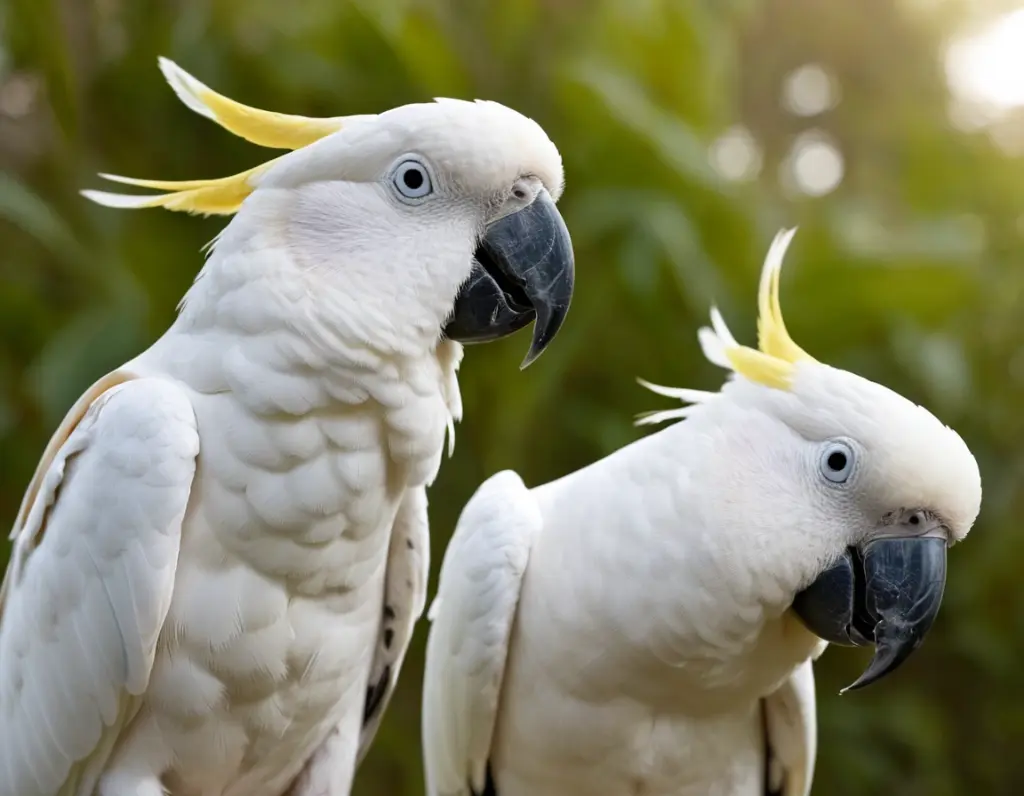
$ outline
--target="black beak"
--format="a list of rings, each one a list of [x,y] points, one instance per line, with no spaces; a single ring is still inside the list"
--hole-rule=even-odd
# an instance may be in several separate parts
[[[521,366],[525,368],[536,360],[553,339],[564,321],[572,298],[574,283],[574,255],[568,230],[549,193],[543,188],[528,207],[498,220],[488,228],[476,252],[473,271],[456,298],[453,313],[444,330],[447,338],[466,343],[488,342],[510,335],[536,319],[531,346]]]
[[[835,565],[821,574],[809,587],[797,594],[792,608],[807,627],[825,641],[848,646],[875,645],[875,655],[865,672],[842,692],[862,688],[880,679],[897,668],[920,646],[938,614],[946,580],[946,540],[941,537],[878,538],[859,548],[849,548]]]

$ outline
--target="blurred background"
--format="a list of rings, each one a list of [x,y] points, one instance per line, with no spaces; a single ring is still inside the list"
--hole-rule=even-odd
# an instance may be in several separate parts
[[[431,492],[434,574],[460,508],[479,483],[500,468],[516,468],[530,484],[553,479],[639,437],[632,416],[670,403],[639,389],[633,378],[714,390],[724,375],[701,359],[694,333],[716,301],[740,340],[754,340],[756,281],[771,236],[782,225],[800,224],[784,276],[783,301],[791,333],[813,356],[887,384],[930,408],[965,437],[980,461],[985,489],[983,513],[969,541],[953,550],[945,606],[924,648],[881,686],[839,698],[865,662],[862,652],[831,648],[818,664],[820,748],[814,794],[1018,794],[1024,784],[1024,490],[1024,11],[999,0],[449,0],[2,0],[0,18],[0,521],[10,523],[47,438],[78,394],[96,378],[135,354],[164,330],[203,260],[199,250],[225,223],[158,211],[120,212],[89,205],[76,191],[102,185],[96,171],[173,179],[226,176],[274,156],[221,130],[178,103],[156,68],[157,54],[169,56],[219,92],[262,108],[311,115],[360,114],[437,96],[496,99],[537,119],[560,147],[568,175],[562,208],[576,246],[578,286],[569,321],[554,346],[526,374],[517,372],[527,336],[468,351],[461,378],[466,411],[456,452]],[[418,689],[426,627],[421,626],[397,695],[355,787],[356,796],[421,794]]]

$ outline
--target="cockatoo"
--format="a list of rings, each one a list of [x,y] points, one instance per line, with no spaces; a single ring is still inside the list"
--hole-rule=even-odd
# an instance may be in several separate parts
[[[759,292],[759,351],[737,343],[716,309],[699,337],[706,358],[735,374],[718,393],[646,385],[691,405],[654,414],[646,422],[686,419],[558,480],[529,490],[514,471],[499,472],[483,484],[467,504],[444,556],[429,636],[423,698],[423,744],[429,796],[766,796],[807,796],[817,751],[813,661],[829,643],[875,646],[874,659],[853,688],[864,686],[896,668],[921,642],[937,614],[945,585],[947,547],[966,536],[980,510],[981,488],[978,465],[962,438],[924,409],[879,384],[815,361],[791,340],[778,301],[779,273],[792,230],[778,235],[765,261]]]
[[[146,197],[84,192],[102,205],[232,214],[168,331],[145,352],[92,385],[70,411],[45,450],[13,527],[14,546],[0,601],[0,795],[12,796],[344,796],[380,720],[425,600],[428,553],[427,494],[462,409],[456,375],[464,343],[494,340],[536,321],[526,365],[544,350],[563,322],[572,295],[574,268],[570,238],[555,205],[564,181],[559,152],[538,124],[501,104],[443,99],[350,118],[312,119],[271,113],[233,103],[164,59],[163,73],[189,107],[258,144],[295,150],[232,178],[183,182],[113,179],[168,192]]]

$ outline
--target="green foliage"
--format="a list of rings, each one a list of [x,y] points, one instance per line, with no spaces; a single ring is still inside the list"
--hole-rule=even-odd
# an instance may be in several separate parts
[[[755,280],[769,240],[780,225],[800,224],[782,288],[790,330],[815,357],[885,383],[929,407],[962,433],[980,460],[985,488],[983,515],[968,542],[952,552],[950,583],[941,617],[923,650],[882,686],[839,698],[864,661],[856,652],[831,649],[819,663],[820,748],[815,793],[839,796],[884,792],[912,796],[1019,792],[1024,772],[1016,744],[1024,728],[1024,681],[1016,665],[1024,651],[1024,590],[1017,588],[1024,537],[1016,535],[1024,474],[1022,391],[1024,383],[1024,271],[1017,266],[1024,169],[978,134],[959,133],[948,124],[938,45],[956,10],[925,18],[887,0],[683,2],[676,0],[308,0],[288,6],[276,0],[11,0],[0,8],[0,231],[4,251],[0,264],[0,516],[11,519],[48,436],[81,389],[160,334],[201,263],[200,249],[224,223],[153,211],[125,213],[90,206],[75,192],[96,184],[95,171],[174,179],[225,175],[253,165],[267,154],[184,109],[161,80],[155,56],[165,54],[228,96],[268,109],[317,115],[370,112],[439,95],[494,98],[538,119],[562,150],[568,176],[562,207],[577,249],[578,291],[567,325],[553,348],[525,374],[517,372],[526,337],[468,351],[461,378],[466,410],[456,453],[431,493],[434,575],[459,510],[479,483],[498,469],[515,468],[534,484],[587,464],[637,437],[632,415],[664,404],[635,386],[635,374],[664,383],[714,389],[723,375],[702,360],[694,333],[715,301],[741,339],[753,340]],[[425,628],[421,627],[379,739],[358,777],[356,793],[421,794],[418,699]],[[796,134],[811,125],[830,131],[846,157],[846,177],[838,190],[822,199],[789,197],[775,177]],[[784,74],[809,60],[826,64],[839,79],[843,101],[819,119],[799,119],[779,107]],[[737,120],[764,146],[763,177],[751,183],[726,183],[708,163],[708,143]],[[10,111],[15,88],[31,100]]]

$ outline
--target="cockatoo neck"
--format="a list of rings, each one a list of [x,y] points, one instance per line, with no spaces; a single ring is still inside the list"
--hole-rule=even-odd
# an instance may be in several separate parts
[[[745,472],[732,446],[745,444],[740,424],[752,418],[720,417],[714,403],[696,409],[688,419],[613,453],[602,465],[571,475],[560,494],[560,510],[582,515],[564,525],[581,527],[579,539],[567,539],[588,562],[577,568],[596,582],[571,589],[580,597],[571,620],[596,639],[616,639],[600,662],[587,664],[588,670],[609,688],[640,689],[635,698],[687,711],[718,710],[766,694],[822,645],[793,619],[788,607],[806,575],[801,563],[809,559],[787,550],[783,530],[787,515],[776,513],[789,498],[768,482],[754,486],[766,499],[746,502],[744,492],[753,473]],[[615,482],[641,484],[640,500],[624,501]],[[703,704],[680,704],[699,695]]]
[[[342,283],[311,270],[299,268],[283,248],[278,228],[269,227],[238,241],[223,236],[181,304],[179,316],[163,337],[129,366],[136,372],[164,372],[204,394],[231,394],[247,411],[260,416],[294,416],[378,405],[382,414],[397,425],[405,421],[408,433],[424,439],[414,444],[430,461],[427,481],[432,480],[440,461],[445,426],[451,433],[462,412],[457,375],[463,346],[439,336],[436,319],[410,312],[404,317],[357,295],[348,295]],[[422,414],[418,424],[397,417],[412,407]]]
[[[247,207],[218,235],[209,258],[183,302],[178,326],[197,330],[210,327],[247,334],[286,326],[321,348],[328,359],[362,359],[368,350],[385,358],[421,357],[435,348],[461,282],[468,276],[472,252],[467,251],[465,273],[437,277],[423,261],[425,255],[405,250],[403,241],[339,236],[338,240],[324,241],[289,222],[291,215],[266,198],[253,196],[264,200]]]
[[[638,541],[651,571],[664,573],[665,584],[635,597],[647,607],[639,615],[649,617],[648,643],[653,659],[690,681],[699,677],[701,691],[728,702],[735,697],[763,696],[809,656],[819,654],[824,645],[795,619],[789,607],[796,592],[808,581],[817,564],[813,534],[804,533],[798,510],[804,498],[799,488],[787,488],[787,479],[771,475],[789,471],[782,445],[776,447],[757,410],[720,399],[696,408],[688,419],[649,438],[650,457],[663,463],[655,477],[677,511],[668,516],[655,515],[640,526],[646,538]],[[751,446],[760,429],[766,448],[760,451]]]

